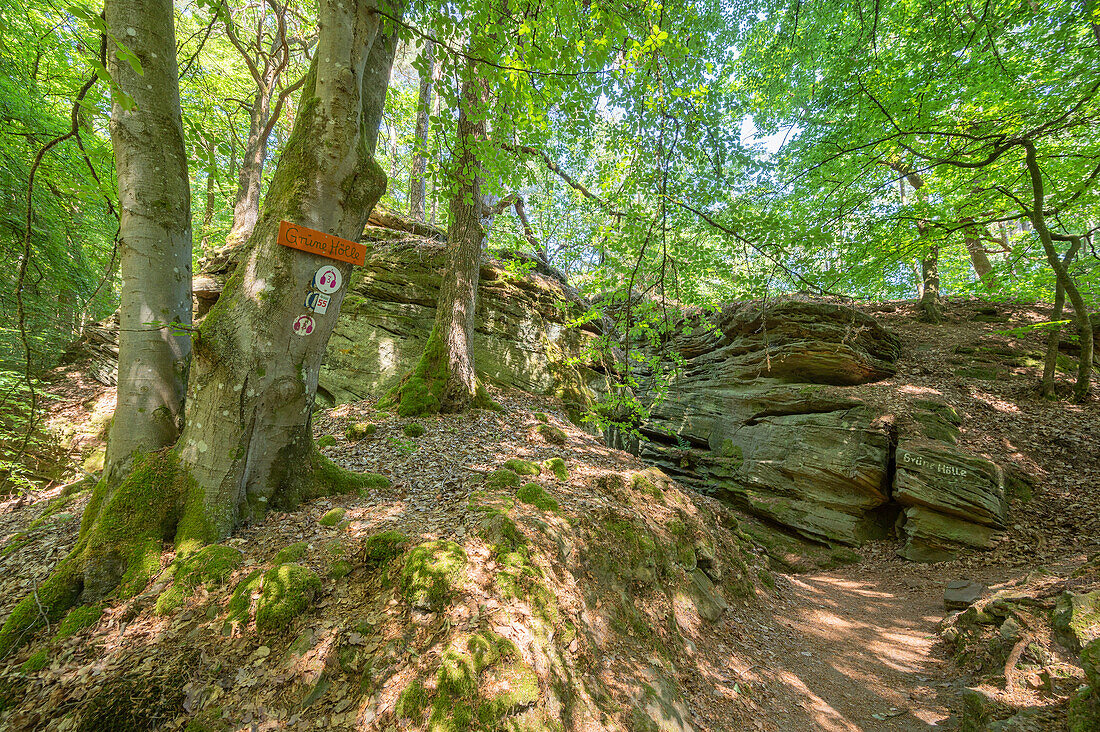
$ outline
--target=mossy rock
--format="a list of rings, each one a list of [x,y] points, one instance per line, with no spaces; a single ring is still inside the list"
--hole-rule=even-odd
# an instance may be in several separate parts
[[[1086,687],[1075,694],[1070,700],[1068,707],[1068,732],[1096,732],[1100,727],[1100,691],[1095,687]]]
[[[499,729],[498,724],[507,717],[515,714],[537,703],[540,697],[540,688],[538,675],[530,668],[519,663],[492,669],[485,674],[488,686],[498,690],[493,696],[478,701],[474,714],[484,729]]]
[[[327,458],[315,453],[314,477],[316,484],[316,491],[311,497],[318,497],[326,495],[339,495],[359,492],[362,496],[366,491],[387,488],[392,484],[386,476],[374,473],[357,473],[342,468]]]
[[[417,438],[425,434],[426,428],[421,424],[417,422],[412,422],[405,425],[402,430],[404,435],[411,438]]]
[[[45,668],[49,665],[50,661],[48,652],[44,649],[40,649],[27,658],[21,666],[21,671],[25,674],[35,673]]]
[[[308,544],[304,541],[300,541],[289,545],[276,553],[272,560],[273,564],[281,564],[295,562],[303,558],[308,550]]]
[[[98,622],[103,612],[102,607],[94,605],[86,605],[76,607],[69,611],[60,624],[54,637],[55,642],[72,636],[84,629],[94,625]]]
[[[992,381],[1000,378],[1001,371],[995,367],[974,365],[969,367],[959,369],[955,371],[955,375],[961,377]]]
[[[335,507],[325,513],[319,521],[320,525],[331,528],[337,526],[343,519],[346,513],[346,509],[342,507]]]
[[[377,431],[377,425],[373,423],[361,422],[357,422],[348,426],[345,431],[345,436],[349,441],[356,442],[366,437],[373,436]]]
[[[402,583],[405,600],[413,607],[437,613],[448,605],[464,579],[467,556],[463,548],[455,542],[446,540],[435,540],[418,545],[408,552],[402,574]]]
[[[664,499],[663,487],[667,482],[667,477],[659,470],[655,468],[651,468],[631,475],[630,484],[632,490],[657,500],[663,503]]]
[[[330,565],[327,573],[329,578],[334,579],[340,579],[346,576],[352,572],[354,567],[350,561],[344,560],[334,560]]]
[[[520,476],[538,476],[541,472],[541,468],[537,463],[517,458],[513,458],[506,461],[502,466]]]
[[[487,488],[499,490],[511,487],[519,487],[521,480],[519,475],[512,471],[507,469],[499,469],[487,475],[484,482]]]
[[[320,577],[312,570],[300,564],[283,564],[264,573],[262,589],[256,612],[256,628],[261,633],[271,633],[276,632],[290,625],[309,605],[321,586]]]
[[[250,615],[252,595],[262,587],[264,570],[258,569],[251,572],[237,584],[226,607],[228,612],[227,619],[232,622],[247,624]]]
[[[337,444],[337,440],[335,436],[331,435],[324,435],[317,439],[316,443],[318,448],[324,448],[333,446]]]
[[[519,653],[515,643],[491,630],[486,629],[473,634],[469,638],[467,642],[467,649],[471,654],[475,673],[479,673],[503,660],[505,661],[519,659]]]
[[[537,412],[533,414],[537,421],[541,423],[549,423],[549,416],[545,413],[541,412]]]
[[[408,539],[404,534],[393,530],[387,530],[372,535],[365,540],[363,550],[364,562],[372,566],[382,566],[401,554]]]
[[[156,602],[155,613],[159,615],[170,613],[183,604],[186,597],[197,587],[221,585],[243,561],[241,552],[233,548],[221,545],[210,545],[176,563],[172,586],[161,593]]]
[[[1075,651],[1100,638],[1100,589],[1089,593],[1079,593],[1065,592],[1059,597],[1053,611],[1053,627],[1060,641]]]
[[[554,457],[543,461],[542,466],[544,470],[554,475],[557,480],[563,482],[568,480],[569,476],[568,470],[564,459],[560,457]]]
[[[516,497],[522,502],[534,506],[540,510],[545,511],[559,511],[559,503],[546,492],[542,487],[535,483],[528,483],[520,488],[517,492]]]
[[[559,428],[553,425],[540,423],[536,428],[536,432],[550,444],[561,446],[566,444],[567,440],[567,436],[565,432]]]

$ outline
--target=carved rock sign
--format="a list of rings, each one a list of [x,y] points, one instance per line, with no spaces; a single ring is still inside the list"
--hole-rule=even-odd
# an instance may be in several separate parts
[[[337,237],[296,224],[285,221],[281,221],[277,240],[279,244],[302,251],[362,266],[365,260],[366,247],[355,242]]]

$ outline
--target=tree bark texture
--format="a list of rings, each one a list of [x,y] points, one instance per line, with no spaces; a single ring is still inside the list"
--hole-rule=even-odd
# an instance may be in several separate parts
[[[266,157],[270,115],[270,106],[274,87],[273,83],[267,88],[259,88],[255,94],[250,115],[250,127],[237,176],[238,182],[234,206],[233,224],[227,239],[228,244],[237,245],[247,240],[255,227],[259,217],[263,171]]]
[[[352,266],[278,245],[276,240],[281,219],[348,239],[357,240],[387,181],[371,153],[393,59],[395,30],[381,30],[374,0],[322,0],[319,9],[320,39],[292,133],[271,183],[264,210],[241,261],[198,333],[189,388],[187,425],[177,447],[178,456],[202,492],[202,501],[189,501],[177,533],[177,542],[210,542],[228,535],[238,524],[258,519],[268,508],[292,506],[314,490],[314,451],[310,423],[320,364],[346,289],[334,293],[326,314],[312,314],[316,324],[309,336],[296,335],[292,324],[306,312],[303,303],[318,267],[336,265],[347,282]]]
[[[483,200],[481,164],[478,157],[479,147],[487,139],[486,108],[483,88],[471,63],[467,68],[468,75],[462,86],[456,132],[457,150],[451,165],[452,187],[449,201],[450,221],[443,273],[433,328],[423,355],[414,370],[388,395],[402,415],[462,411],[480,399],[471,342],[475,319],[475,311],[481,256],[488,229],[487,217],[492,213]]]
[[[1026,139],[1018,143],[1025,148],[1025,160],[1032,188],[1033,204],[1028,212],[1028,217],[1040,240],[1049,263],[1056,275],[1056,281],[1064,290],[1074,309],[1074,317],[1077,323],[1081,348],[1078,374],[1074,390],[1075,401],[1086,402],[1091,392],[1091,376],[1093,356],[1094,336],[1088,308],[1068,269],[1067,263],[1060,257],[1054,244],[1054,238],[1047,225],[1044,211],[1045,201],[1045,188],[1034,143]]]
[[[424,69],[421,73],[415,134],[415,149],[411,165],[409,201],[409,214],[414,221],[425,222],[426,176],[429,145],[429,129],[433,90],[433,76],[435,72],[434,42],[427,40],[423,49]]]
[[[178,90],[172,4],[169,0],[110,0],[106,7],[106,20],[111,32],[139,58],[144,75],[140,77],[126,60],[118,58],[113,43],[109,61],[111,77],[137,105],[128,110],[115,101],[110,126],[118,177],[120,210],[121,320],[117,405],[109,436],[105,475],[110,480],[135,451],[148,452],[176,442],[183,419],[183,406],[191,344],[191,252],[192,242],[189,182]]]
[[[975,274],[988,290],[993,290],[996,286],[996,280],[993,274],[993,268],[986,252],[982,244],[981,231],[976,227],[967,227],[964,231],[964,240]]]

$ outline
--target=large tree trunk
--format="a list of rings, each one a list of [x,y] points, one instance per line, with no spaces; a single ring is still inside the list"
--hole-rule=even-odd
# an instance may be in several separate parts
[[[939,251],[939,245],[929,245],[926,255],[921,259],[921,295],[918,307],[923,320],[933,323],[939,323],[943,321],[943,317],[940,302],[940,281],[938,265]]]
[[[422,54],[424,68],[421,72],[415,134],[415,148],[411,166],[409,200],[409,214],[414,221],[425,222],[425,203],[426,189],[425,180],[429,147],[429,123],[432,106],[433,76],[435,72],[434,43],[428,39],[425,44]]]
[[[128,62],[111,53],[110,72],[119,87],[137,103],[128,111],[115,102],[110,127],[118,178],[121,219],[119,240],[122,287],[120,309],[120,345],[117,405],[110,431],[104,476],[111,481],[135,451],[148,452],[176,442],[183,419],[183,405],[191,343],[191,222],[189,182],[179,99],[172,5],[168,0],[110,0],[106,7],[106,21],[117,38],[124,38],[141,63],[144,76],[137,75]]]
[[[251,235],[259,218],[262,179],[267,150],[268,126],[271,114],[270,108],[274,85],[264,88],[259,88],[255,95],[250,116],[250,126],[245,148],[238,173],[238,184],[234,208],[233,224],[226,243],[231,246],[235,246],[247,240]]]
[[[321,360],[340,309],[345,289],[336,291],[325,314],[315,314],[316,328],[307,337],[294,334],[293,322],[305,313],[302,303],[319,266],[335,264],[347,282],[352,266],[277,245],[278,224],[283,219],[347,239],[357,239],[385,187],[386,177],[373,158],[373,148],[395,47],[395,31],[378,32],[379,19],[370,0],[349,3],[329,0],[320,5],[319,26],[323,29],[292,134],[270,185],[263,212],[244,255],[216,305],[206,317],[197,339],[189,389],[188,422],[177,448],[180,460],[203,491],[203,501],[189,503],[177,534],[177,544],[212,542],[227,535],[239,524],[259,518],[270,507],[290,507],[316,490],[311,418]]]
[[[101,481],[86,509],[77,546],[36,593],[18,603],[0,633],[0,656],[23,641],[45,618],[54,621],[76,602],[97,600],[117,586],[123,596],[140,591],[160,568],[162,542],[174,539],[180,556],[227,535],[240,523],[260,517],[268,507],[291,507],[304,497],[358,486],[354,477],[325,462],[313,448],[310,421],[320,363],[343,299],[343,289],[335,293],[326,315],[316,315],[316,326],[306,338],[295,335],[291,323],[303,313],[302,301],[318,267],[336,261],[282,247],[275,242],[281,218],[345,238],[356,238],[385,186],[385,176],[374,161],[371,138],[375,135],[393,56],[395,34],[380,31],[374,0],[321,0],[318,19],[323,31],[296,123],[269,190],[264,213],[233,276],[196,337],[188,391],[187,424],[174,449],[135,455],[130,473],[113,489]],[[163,0],[153,6],[163,12],[138,39],[167,31],[167,47],[157,49],[160,59],[174,59],[171,4]],[[181,199],[159,203],[169,210],[187,205],[186,188]],[[126,27],[134,27],[142,11],[122,13]],[[150,266],[142,275],[158,277],[157,267]],[[351,265],[339,265],[346,280]]]
[[[395,404],[402,415],[461,411],[485,399],[479,392],[471,345],[481,258],[487,231],[486,218],[490,211],[483,200],[481,163],[478,159],[479,146],[487,137],[484,94],[481,82],[471,64],[462,88],[457,126],[457,154],[452,163],[452,186],[446,260],[432,332],[417,366],[389,395],[389,401]]]

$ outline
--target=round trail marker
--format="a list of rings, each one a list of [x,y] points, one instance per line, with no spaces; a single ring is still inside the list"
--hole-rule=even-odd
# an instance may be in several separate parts
[[[300,315],[294,322],[292,327],[295,333],[299,336],[308,336],[315,330],[315,321],[310,315]]]
[[[339,270],[335,267],[331,265],[325,265],[318,269],[313,280],[313,285],[315,289],[324,294],[331,294],[338,291],[342,284],[342,276]]]

